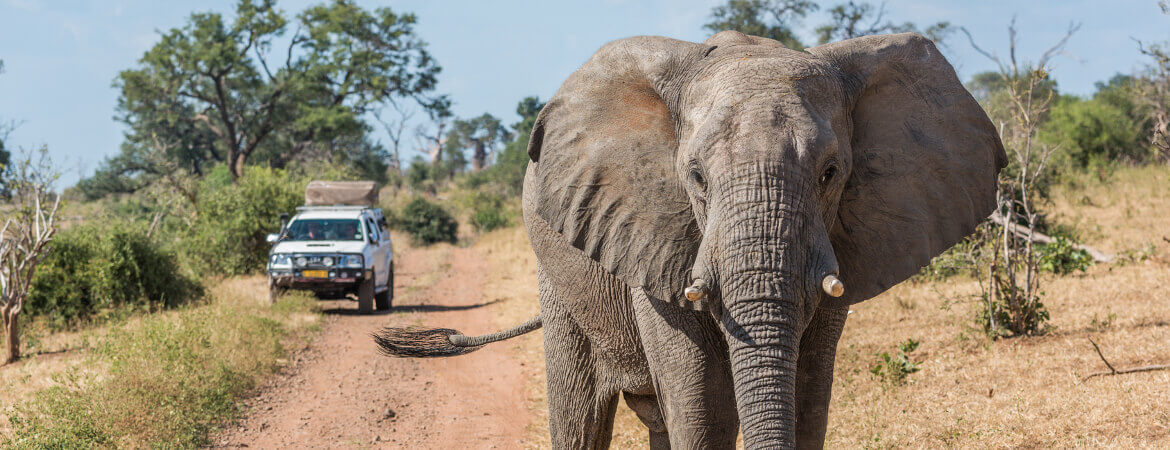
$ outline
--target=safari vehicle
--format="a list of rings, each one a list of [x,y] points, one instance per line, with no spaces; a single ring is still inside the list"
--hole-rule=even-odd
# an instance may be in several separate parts
[[[373,182],[334,182],[312,181],[306,189],[306,205],[297,208],[297,212],[290,220],[287,213],[282,215],[280,233],[267,235],[272,244],[267,264],[270,298],[274,303],[285,290],[291,289],[312,291],[319,299],[355,298],[361,313],[390,309],[393,298],[393,253],[392,244],[381,209],[373,207],[377,199],[377,185]]]

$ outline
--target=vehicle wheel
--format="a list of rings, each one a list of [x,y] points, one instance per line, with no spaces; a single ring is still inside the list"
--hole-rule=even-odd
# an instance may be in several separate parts
[[[390,263],[389,272],[387,278],[387,285],[385,290],[375,295],[376,306],[378,310],[389,310],[392,306],[394,285],[393,284],[394,278],[393,267],[393,263]]]
[[[284,289],[276,285],[275,279],[269,277],[269,299],[271,304],[275,304],[283,294]]]
[[[363,281],[359,287],[357,295],[358,299],[358,308],[359,312],[364,314],[372,312],[374,306],[375,286],[374,279],[370,278]]]

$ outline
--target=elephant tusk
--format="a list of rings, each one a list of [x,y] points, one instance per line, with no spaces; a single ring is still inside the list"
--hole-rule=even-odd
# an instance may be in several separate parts
[[[697,301],[705,298],[709,293],[707,282],[702,279],[695,279],[692,285],[688,287],[684,290],[684,294],[689,301]]]
[[[844,293],[844,284],[833,274],[827,274],[822,281],[822,287],[825,293],[833,297],[841,297]]]

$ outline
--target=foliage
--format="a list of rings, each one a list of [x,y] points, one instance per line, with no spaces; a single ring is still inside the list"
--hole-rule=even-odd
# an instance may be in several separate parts
[[[888,21],[883,22],[885,15],[885,4],[883,3],[875,9],[873,5],[865,2],[856,2],[851,0],[846,3],[839,4],[829,9],[830,21],[816,29],[819,44],[871,35],[908,32],[920,32],[917,26],[910,22],[898,24]],[[948,22],[937,22],[920,33],[940,45],[953,30]]]
[[[878,362],[870,367],[870,373],[883,382],[893,385],[905,385],[909,375],[920,370],[918,364],[911,359],[909,354],[918,348],[920,343],[913,339],[909,339],[899,345],[899,349],[897,355],[892,355],[888,352],[883,352],[876,354]]]
[[[440,242],[455,243],[458,223],[453,216],[439,205],[420,196],[416,196],[399,211],[395,213],[393,226],[409,233],[417,244],[427,245]]]
[[[793,27],[803,18],[818,8],[817,4],[808,0],[730,0],[725,4],[713,7],[707,23],[702,27],[713,34],[726,30],[735,30],[750,35],[760,36],[778,41],[790,49],[801,50],[806,48],[797,37]]]
[[[289,294],[273,307],[257,304],[250,298],[215,298],[208,304],[167,314],[152,315],[114,327],[87,352],[88,363],[54,378],[54,386],[36,393],[31,400],[16,407],[9,415],[15,433],[7,440],[0,437],[0,444],[8,448],[155,448],[191,448],[209,445],[208,433],[239,414],[237,400],[256,385],[257,380],[277,369],[277,359],[284,354],[283,342],[289,334],[303,331],[307,321],[292,319],[313,311],[316,301],[303,295]]]
[[[171,29],[140,59],[137,67],[122,72],[114,83],[119,90],[118,119],[129,127],[121,153],[104,161],[95,174],[80,186],[89,197],[140,189],[162,175],[178,170],[200,176],[213,165],[227,164],[233,179],[242,174],[245,163],[253,158],[276,168],[298,158],[312,157],[332,160],[334,155],[359,169],[378,159],[376,172],[384,172],[386,152],[364,139],[369,127],[363,116],[395,100],[410,100],[426,110],[447,110],[449,99],[433,94],[440,68],[415,33],[416,16],[396,13],[386,6],[367,11],[348,0],[335,0],[308,8],[294,19],[295,30],[287,40],[284,36],[290,20],[276,8],[274,0],[238,0],[233,21],[215,12],[192,14],[183,27]],[[287,49],[273,49],[275,44],[289,42]]]
[[[508,212],[502,197],[488,193],[480,192],[475,192],[470,200],[472,207],[472,213],[470,221],[477,231],[483,232],[490,231],[508,226],[511,223]]]
[[[79,320],[99,318],[118,309],[143,310],[149,311],[178,306],[200,294],[201,288],[195,281],[182,274],[173,253],[163,248],[147,236],[144,227],[120,223],[109,226],[95,225],[74,226],[61,232],[53,241],[53,251],[48,254],[33,280],[33,287],[27,306],[30,314],[44,317],[53,328],[63,328]]]
[[[1148,151],[1142,140],[1138,124],[1122,108],[1096,98],[1087,100],[1065,97],[1053,105],[1039,136],[1050,144],[1060,146],[1055,156],[1065,159],[1057,164],[1080,168],[1089,168],[1121,161],[1142,162],[1149,159]]]
[[[1059,275],[1067,275],[1075,271],[1083,272],[1093,265],[1094,261],[1087,251],[1075,248],[1070,240],[1062,236],[1056,236],[1053,243],[1037,246],[1040,257],[1039,266],[1041,270]]]
[[[997,296],[992,296],[986,292],[981,295],[982,302],[976,319],[985,334],[992,338],[1027,336],[1043,335],[1051,328],[1047,324],[1050,317],[1045,305],[1041,302],[1042,293],[1033,296],[1027,301],[1017,301],[1024,299],[1023,288],[1006,283],[1007,277],[1002,276],[992,277],[992,282],[996,284]],[[1013,305],[1012,299],[1018,299]]]
[[[303,203],[303,193],[307,180],[289,177],[285,170],[249,166],[245,176],[233,184],[225,166],[220,166],[203,180],[196,209],[196,218],[180,246],[183,257],[189,258],[190,266],[200,272],[229,275],[249,273],[263,269],[269,248],[266,235],[280,229],[279,216],[282,212],[292,212]]]
[[[485,112],[480,116],[468,119],[458,119],[453,122],[451,130],[447,133],[447,143],[454,149],[472,149],[472,169],[477,172],[487,167],[489,156],[494,156],[498,144],[511,138],[511,132],[500,123],[499,119]]]
[[[521,116],[521,120],[512,126],[514,130],[515,139],[505,145],[493,165],[481,171],[465,175],[460,181],[462,186],[469,189],[482,189],[486,186],[493,185],[506,196],[517,197],[521,194],[524,178],[529,160],[527,149],[536,117],[545,104],[536,97],[529,96],[522,100],[517,107],[517,114]]]

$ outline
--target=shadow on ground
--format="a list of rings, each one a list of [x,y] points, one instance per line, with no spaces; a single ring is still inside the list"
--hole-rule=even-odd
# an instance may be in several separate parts
[[[386,315],[396,313],[424,312],[434,312],[461,311],[475,309],[492,305],[502,301],[499,299],[481,303],[465,305],[430,305],[426,304],[394,306],[388,310],[376,311],[366,314],[371,316]],[[358,312],[356,302],[351,302],[352,306],[346,307],[337,306],[335,307],[322,309],[323,314],[329,314],[349,316],[354,315],[364,315]]]

